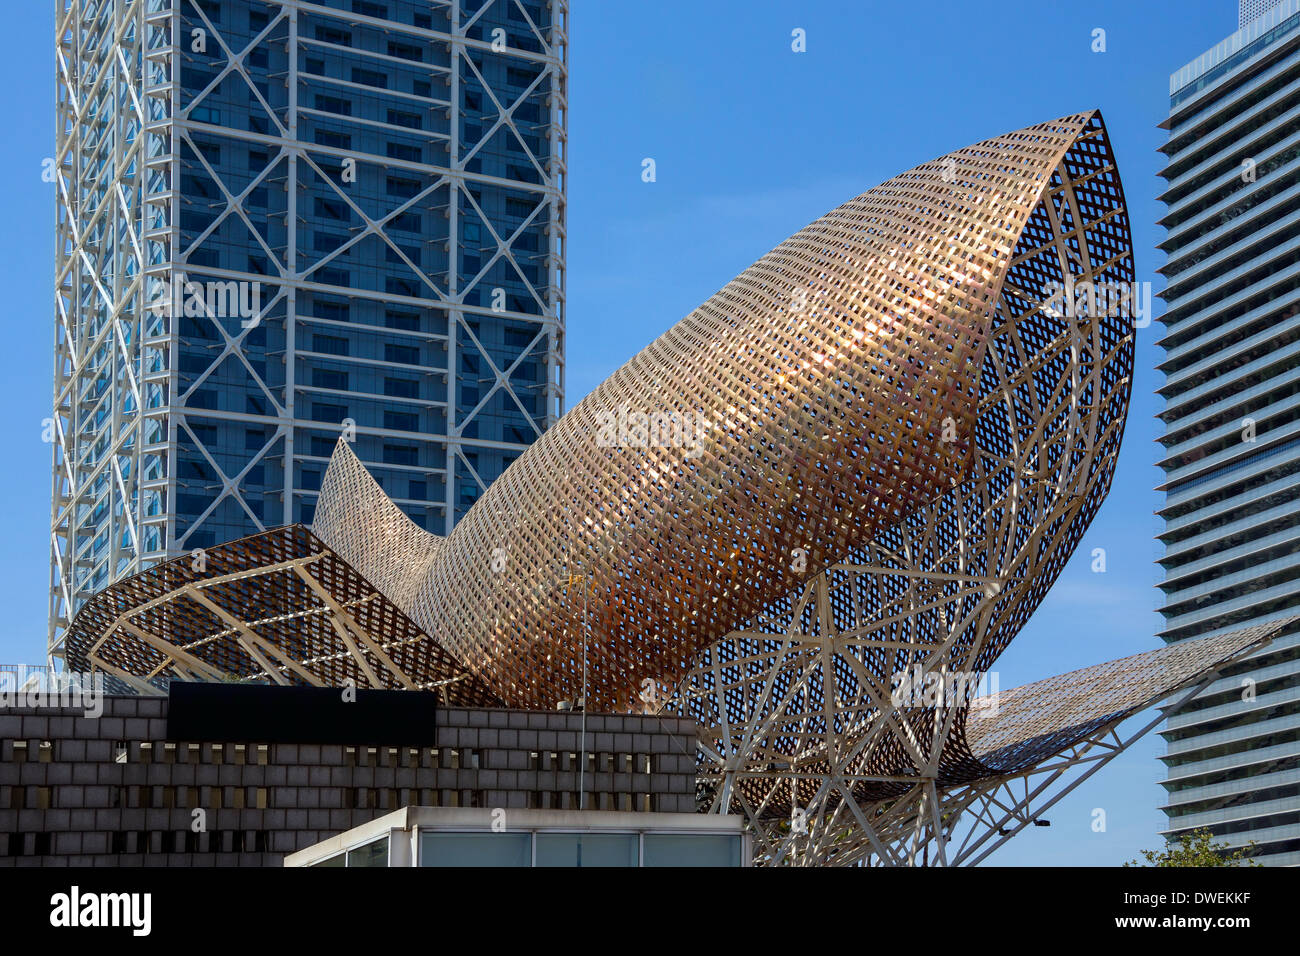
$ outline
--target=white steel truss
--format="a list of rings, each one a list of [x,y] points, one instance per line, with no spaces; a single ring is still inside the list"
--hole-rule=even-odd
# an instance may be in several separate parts
[[[1132,250],[1114,240],[1110,225],[1125,221],[1121,203],[1104,209],[1091,192],[1115,167],[1105,147],[1073,149],[1056,171],[1011,258],[980,380],[978,443],[971,471],[947,494],[918,509],[704,652],[676,691],[667,709],[695,717],[701,727],[701,801],[709,812],[745,814],[754,833],[756,858],[766,864],[855,862],[866,854],[891,863],[914,862],[926,826],[942,830],[946,782],[985,775],[965,742],[972,687],[947,707],[922,706],[896,696],[900,675],[979,677],[1040,604],[1108,491],[1122,434],[1131,379],[1133,332],[1125,319],[1104,309],[1061,309],[1052,303],[1050,277],[1081,288],[1132,285]],[[887,833],[910,806],[911,849]]]
[[[1160,657],[1193,651],[1191,644],[1148,652],[1140,680],[1123,670],[1139,658],[1114,662],[1056,679],[1067,684],[1106,668],[1122,675],[1123,699],[1100,690],[1089,721],[1063,729],[1046,720],[1041,735],[1029,735],[1013,768],[1002,774],[979,763],[990,755],[972,752],[966,743],[966,721],[996,720],[998,695],[958,697],[954,706],[929,707],[923,722],[916,721],[918,707],[893,695],[897,683],[863,682],[863,699],[853,702],[840,690],[829,697],[822,692],[824,668],[835,657],[858,656],[869,643],[835,634],[838,619],[829,601],[828,575],[818,575],[801,595],[796,610],[804,628],[783,633],[739,633],[710,647],[668,710],[714,714],[715,724],[700,728],[698,794],[704,812],[743,814],[754,839],[755,862],[761,865],[974,866],[1029,826],[1048,825],[1044,813],[1126,749],[1216,681],[1225,668],[1253,653],[1289,620],[1204,641],[1222,645],[1207,652],[1214,664],[1165,669]],[[1153,708],[1159,710],[1132,730],[1128,719]],[[761,644],[772,650],[743,657],[741,651]],[[1049,717],[1055,708],[1049,688],[1042,704]],[[877,643],[895,653],[904,647],[898,641]],[[906,755],[903,761],[890,760],[890,745]],[[734,679],[749,668],[755,680]]]
[[[959,786],[939,787],[931,781],[915,781],[903,795],[857,814],[842,814],[840,825],[822,825],[815,833],[797,834],[790,851],[791,863],[879,866],[975,866],[1029,827],[1050,825],[1046,812],[1216,680],[1224,667],[1248,653],[1249,649],[1207,671],[1189,686],[1185,684],[1148,703],[1156,716],[1138,719],[1137,730],[1127,726],[1131,711],[1104,722],[1056,754],[1024,770],[1012,774],[987,776]]]

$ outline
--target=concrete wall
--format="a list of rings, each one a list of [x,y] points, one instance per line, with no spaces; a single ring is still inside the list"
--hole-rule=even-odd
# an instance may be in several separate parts
[[[49,865],[279,865],[283,856],[406,805],[577,809],[580,714],[449,708],[438,711],[437,748],[346,747],[341,745],[166,743],[166,698],[108,697],[99,719],[85,718],[80,708],[0,709],[0,866]],[[693,721],[641,716],[587,715],[588,764],[583,783],[587,809],[687,812],[694,810],[695,728]],[[205,813],[206,832],[191,832],[196,808]]]

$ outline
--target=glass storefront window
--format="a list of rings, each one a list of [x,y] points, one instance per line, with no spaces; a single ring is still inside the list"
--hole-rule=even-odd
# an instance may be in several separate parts
[[[536,839],[536,867],[634,867],[638,865],[639,841],[636,833],[566,833],[538,832]]]
[[[741,838],[735,835],[693,834],[653,834],[647,833],[644,838],[644,866],[674,866],[735,867],[740,865]]]
[[[459,832],[423,832],[420,836],[420,867],[458,866],[501,867],[527,867],[531,865],[531,833]]]

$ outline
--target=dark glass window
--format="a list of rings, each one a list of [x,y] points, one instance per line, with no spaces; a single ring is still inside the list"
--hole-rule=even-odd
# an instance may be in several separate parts
[[[370,86],[380,88],[387,88],[387,79],[385,75],[376,71],[354,67],[351,72],[351,76],[352,82],[362,85]]]
[[[385,410],[383,415],[384,427],[392,430],[414,432],[419,431],[419,419],[418,414],[391,410]]]
[[[390,343],[386,343],[384,349],[384,357],[386,362],[401,364],[420,365],[420,357],[419,348],[415,346],[403,346]]]
[[[415,379],[385,377],[384,382],[384,395],[390,397],[413,398],[419,398],[419,381]]]
[[[340,97],[317,94],[315,98],[315,108],[322,111],[344,115],[351,115],[351,102]]]
[[[418,267],[421,263],[421,252],[419,248],[407,245],[401,245],[396,248],[386,244],[386,261],[392,263],[405,264],[402,254],[413,264]],[[399,256],[399,248],[401,253]]]
[[[347,338],[317,334],[312,336],[312,350],[320,353],[338,355],[349,355],[349,342]]]
[[[423,48],[410,44],[390,41],[387,46],[388,55],[401,58],[417,61],[423,61]]]
[[[386,152],[388,157],[411,162],[421,162],[422,149],[418,146],[400,143],[388,142]]]
[[[418,465],[418,446],[386,444],[383,447],[383,461],[388,464],[407,465]]]
[[[314,368],[312,372],[312,386],[346,391],[349,387],[349,376],[347,371],[330,369]]]
[[[385,310],[385,325],[390,328],[412,331],[418,331],[420,327],[420,316],[416,313],[399,312],[391,310]]]
[[[349,321],[350,309],[349,304],[327,301],[317,301],[313,307],[314,314],[320,318],[344,322]]]
[[[349,135],[326,130],[321,130],[317,129],[314,134],[314,140],[316,144],[333,148],[342,149],[349,149],[351,140]]]
[[[389,195],[401,198],[412,198],[420,191],[421,185],[418,181],[389,176],[386,181],[386,187]]]
[[[314,205],[316,215],[341,220],[348,220],[350,217],[348,208],[342,199],[320,197],[316,197]]]
[[[319,24],[315,28],[316,39],[339,45],[351,46],[351,35],[349,31]]]
[[[341,423],[348,415],[346,406],[320,403],[312,403],[312,420],[334,423]]]
[[[422,117],[417,114],[404,111],[389,109],[387,112],[387,122],[391,125],[395,125],[415,129],[422,129]]]

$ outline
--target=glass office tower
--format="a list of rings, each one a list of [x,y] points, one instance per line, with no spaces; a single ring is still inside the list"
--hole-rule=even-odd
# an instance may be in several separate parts
[[[516,456],[560,414],[563,394],[567,0],[360,0],[61,0],[57,17],[57,229],[55,406],[46,431],[54,445],[50,653],[59,657],[62,628],[88,595],[154,562],[288,522],[309,522],[329,454],[342,436],[417,525],[444,534]]]
[[[1176,641],[1300,614],[1300,0],[1282,0],[1172,76],[1165,170],[1165,290],[1162,435],[1163,503],[1163,640]],[[1270,646],[1229,671],[1190,707],[1165,723],[1166,811],[1170,835],[1205,826],[1231,847],[1257,843],[1261,863],[1300,864],[1300,632],[1292,626]]]

